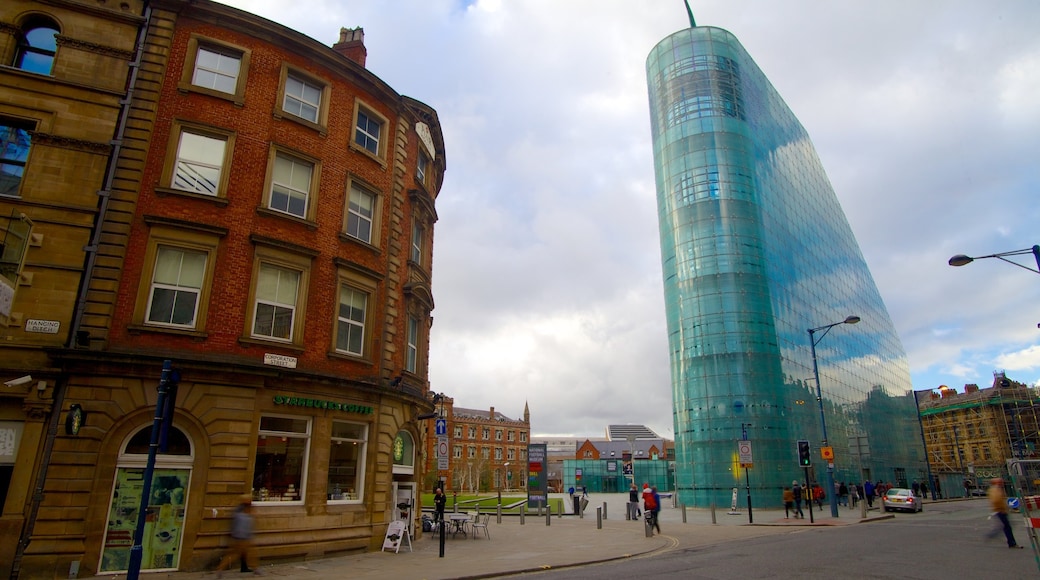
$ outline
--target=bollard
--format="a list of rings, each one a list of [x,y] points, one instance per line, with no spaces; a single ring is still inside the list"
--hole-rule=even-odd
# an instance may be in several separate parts
[[[520,524],[524,526],[525,520],[525,512],[526,504],[520,506]]]
[[[602,529],[603,509],[604,508],[598,507],[597,508],[597,529]]]
[[[653,536],[653,527],[646,523],[645,519],[651,512],[644,509],[644,527],[645,537],[649,538]]]
[[[681,508],[682,512],[682,521],[684,524],[687,523],[687,513],[685,504],[682,504]]]
[[[497,506],[497,523],[500,524],[502,523],[502,507],[500,503]]]
[[[604,501],[602,505],[602,509],[603,517],[604,520],[608,519],[608,506],[607,502]]]
[[[580,503],[576,506],[578,510],[579,519],[583,519],[583,511],[581,508]]]
[[[547,501],[546,506],[546,526],[550,526],[551,524],[551,517],[552,513],[551,504],[550,505]]]
[[[711,506],[711,516],[712,524],[717,524],[716,517],[716,506],[714,501],[712,501]]]
[[[557,515],[558,519],[562,518],[563,509],[563,505],[562,501],[556,505],[558,505]]]

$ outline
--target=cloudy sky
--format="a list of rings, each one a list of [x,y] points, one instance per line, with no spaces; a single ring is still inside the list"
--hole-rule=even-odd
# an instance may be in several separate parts
[[[600,436],[608,423],[643,423],[672,438],[670,385],[644,59],[657,41],[689,25],[681,0],[234,0],[224,1],[332,45],[341,27],[364,27],[368,68],[400,92],[437,109],[446,141],[447,174],[437,205],[434,269],[435,306],[430,365],[431,388],[454,397],[457,405],[519,415],[529,401],[535,434]],[[855,233],[906,350],[915,389],[990,383],[994,369],[1031,385],[1040,382],[1040,276],[990,258],[955,269],[946,264],[952,254],[983,255],[1032,247],[1040,238],[1040,3],[1030,0],[858,0],[692,0],[696,22],[734,32],[808,130]],[[1035,270],[1032,255],[1017,260]]]

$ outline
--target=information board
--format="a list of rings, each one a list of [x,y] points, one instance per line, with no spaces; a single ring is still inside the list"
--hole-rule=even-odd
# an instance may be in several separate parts
[[[528,509],[539,509],[547,506],[547,491],[548,483],[546,467],[546,449],[547,445],[543,443],[537,444],[528,444],[528,476],[527,480],[528,504]]]

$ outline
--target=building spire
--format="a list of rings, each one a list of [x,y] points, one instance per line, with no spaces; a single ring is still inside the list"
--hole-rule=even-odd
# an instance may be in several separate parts
[[[684,2],[688,15],[690,23],[690,28],[696,28],[695,20],[688,0],[684,0]]]
[[[529,424],[530,422],[530,414],[528,404],[526,400],[525,402],[525,406],[523,416],[523,422]]]

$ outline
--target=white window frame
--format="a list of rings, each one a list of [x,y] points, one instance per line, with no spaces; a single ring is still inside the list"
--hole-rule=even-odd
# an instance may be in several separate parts
[[[304,275],[301,271],[281,265],[263,261],[260,265],[260,270],[257,277],[250,336],[257,339],[277,341],[291,343],[295,337],[299,300],[303,287],[303,279]],[[287,337],[273,336],[275,325],[272,320],[272,334],[268,335],[258,332],[257,326],[261,305],[270,306],[276,309],[275,313],[276,319],[279,308],[291,311],[291,315]],[[276,270],[279,274],[278,287],[275,298],[260,297],[261,277],[265,270]],[[294,294],[294,300],[291,304],[278,301],[282,280],[281,276],[283,273],[296,274],[296,280]]]
[[[345,235],[371,245],[376,227],[376,215],[379,196],[373,192],[353,182],[350,186],[348,205],[348,215],[345,230]],[[366,198],[370,200],[369,215],[365,215],[360,201]],[[360,228],[361,223],[368,223],[368,235],[361,235]],[[352,220],[355,220],[355,224],[351,224]]]
[[[417,220],[413,222],[412,230],[411,251],[411,260],[417,264],[422,265],[423,249],[423,238],[425,234],[425,229],[421,223]]]
[[[176,151],[170,181],[170,187],[175,190],[213,197],[219,196],[223,188],[225,167],[228,156],[229,140],[227,136],[222,136],[188,127],[181,126],[178,134]],[[220,159],[217,163],[206,159],[189,159],[183,151],[185,143],[185,136],[202,139],[221,144],[222,148]],[[182,165],[193,170],[198,174],[202,174],[198,169],[216,171],[216,176],[209,188],[197,184],[201,183],[209,183],[209,180],[196,178],[192,179],[181,179],[180,176],[187,174],[181,170]]]
[[[270,184],[268,195],[268,208],[274,211],[282,213],[301,219],[307,219],[310,213],[315,176],[318,170],[317,165],[313,162],[278,150],[273,157]],[[290,178],[287,183],[277,180],[277,168],[280,161],[290,163]],[[306,184],[307,189],[300,189],[301,184],[294,179],[298,166],[302,172],[304,167],[308,169]],[[279,194],[285,196],[287,205],[283,208],[275,206],[275,187],[284,190]],[[301,213],[290,211],[292,200],[302,198],[304,206]]]
[[[349,284],[340,284],[337,314],[337,325],[334,349],[338,352],[356,356],[364,356],[367,339],[367,326],[369,310],[370,293]],[[360,311],[361,319],[357,320],[350,316],[343,316],[344,301],[343,303],[344,292],[349,292],[351,298],[360,297],[363,301],[363,305]],[[340,326],[345,324],[348,328],[348,338],[355,332],[360,332],[361,338],[361,347],[359,351],[350,350],[350,341],[345,345],[340,344]],[[351,301],[351,313],[355,310]]]
[[[236,94],[243,66],[242,54],[231,50],[221,50],[211,44],[199,44],[194,61],[194,67],[191,77],[192,85],[209,90],[232,95]],[[232,90],[228,91],[217,86],[208,86],[200,82],[199,75],[200,71],[213,75],[214,80],[231,79]],[[203,51],[218,57],[217,64],[218,68],[214,69],[205,67],[200,63]],[[235,62],[237,66],[233,75],[219,68],[224,59]],[[220,85],[214,81],[213,85]]]
[[[419,329],[420,325],[418,317],[410,316],[407,319],[407,328],[406,339],[407,341],[405,370],[414,373],[418,372]]]
[[[354,135],[353,142],[363,150],[376,157],[382,157],[383,141],[386,130],[386,124],[382,117],[375,114],[372,110],[365,107],[358,107],[354,128]],[[374,126],[376,130],[374,135],[372,130]]]
[[[319,123],[321,118],[324,87],[300,75],[291,72],[287,74],[281,109],[288,114],[315,124]],[[299,83],[301,90],[301,94],[296,94],[290,91],[291,83]],[[317,92],[317,101],[308,100],[307,88]],[[287,104],[291,102],[300,109],[299,114],[287,108]],[[313,109],[313,118],[303,114],[305,106]]]
[[[209,254],[204,251],[167,244],[158,244],[156,250],[155,265],[153,269],[147,305],[145,311],[145,324],[175,328],[195,328],[198,320],[200,301],[207,282],[207,278]],[[182,324],[170,321],[152,320],[151,315],[156,293],[161,290],[173,291],[174,295],[174,300],[170,314],[176,311],[177,298],[190,292],[194,293],[191,321]],[[160,274],[159,261],[164,252],[177,252],[181,254],[176,281],[166,282],[157,282],[156,277]],[[198,287],[180,284],[183,271],[185,254],[195,254],[202,257],[202,263]]]

